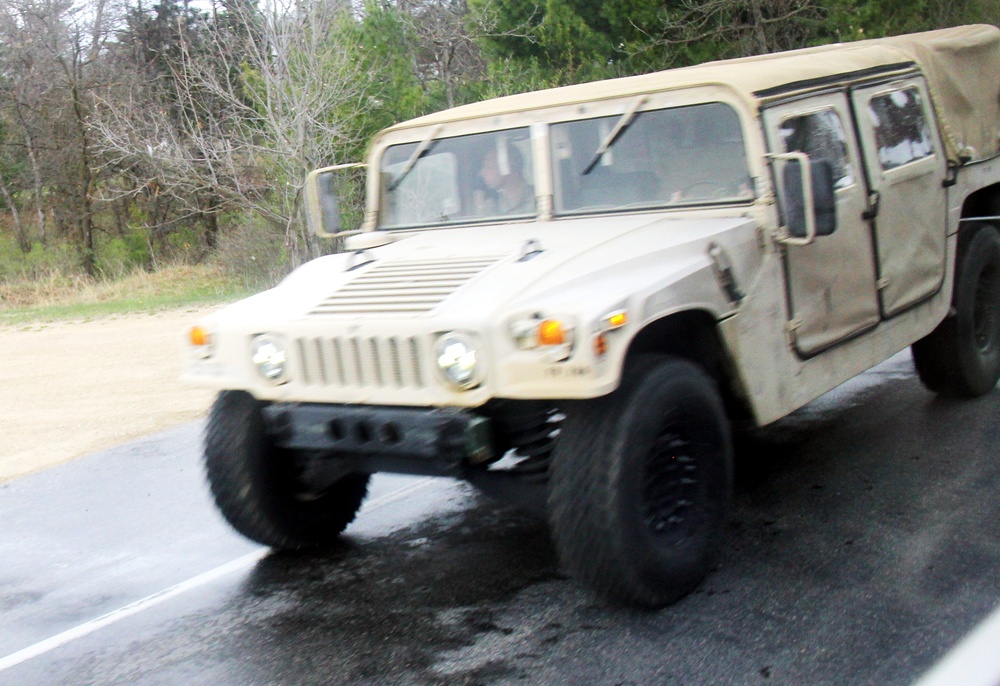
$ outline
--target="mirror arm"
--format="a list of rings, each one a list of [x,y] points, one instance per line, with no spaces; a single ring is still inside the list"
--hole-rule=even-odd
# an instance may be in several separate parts
[[[364,232],[364,229],[355,229],[351,230],[341,231],[333,233],[325,232],[319,235],[324,238],[336,238],[347,237],[359,234]]]

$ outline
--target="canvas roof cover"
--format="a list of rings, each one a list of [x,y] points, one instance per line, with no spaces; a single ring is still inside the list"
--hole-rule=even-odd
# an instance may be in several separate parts
[[[760,93],[802,82],[834,78],[838,76],[915,62],[927,77],[950,160],[958,163],[960,154],[970,154],[976,160],[1000,155],[1000,29],[990,25],[971,25],[895,37],[821,46],[799,50],[709,63],[690,67],[526,93],[464,105],[399,124],[392,129],[398,129],[637,94],[705,85],[716,85],[729,88],[755,110],[760,104]]]

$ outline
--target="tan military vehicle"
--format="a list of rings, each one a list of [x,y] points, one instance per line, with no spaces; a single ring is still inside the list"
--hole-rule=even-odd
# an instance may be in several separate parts
[[[309,209],[318,232],[347,236],[347,250],[303,265],[277,287],[210,315],[188,334],[184,379],[220,390],[208,422],[204,459],[216,503],[235,529],[276,549],[320,545],[333,540],[357,514],[371,474],[379,471],[455,476],[545,511],[562,564],[575,577],[613,600],[654,608],[677,599],[700,582],[719,552],[732,483],[731,424],[767,425],[910,345],[918,374],[929,390],[972,398],[994,392],[1000,370],[1000,30],[984,25],[735,60],[507,97],[447,110],[392,127],[374,139],[367,162],[367,210],[359,231],[343,231],[333,188],[340,168],[320,170],[309,177]]]

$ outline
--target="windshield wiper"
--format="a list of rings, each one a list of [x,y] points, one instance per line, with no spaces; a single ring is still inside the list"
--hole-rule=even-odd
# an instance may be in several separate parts
[[[443,125],[439,124],[430,130],[428,134],[420,143],[408,159],[399,173],[390,183],[387,188],[389,192],[393,191],[398,187],[413,168],[420,157],[426,152],[435,141],[435,137]]]
[[[590,162],[583,171],[581,175],[586,175],[590,173],[601,158],[614,143],[618,138],[628,127],[634,119],[639,107],[647,100],[647,95],[641,95],[631,104],[625,113],[619,118],[614,127],[608,134],[599,146]]]

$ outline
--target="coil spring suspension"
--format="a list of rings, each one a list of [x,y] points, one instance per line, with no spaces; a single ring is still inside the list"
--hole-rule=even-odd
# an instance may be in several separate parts
[[[553,449],[557,437],[562,416],[555,407],[539,403],[512,403],[504,408],[497,418],[517,456],[522,458],[508,470],[521,476],[525,479],[534,482],[542,482],[546,480]]]

